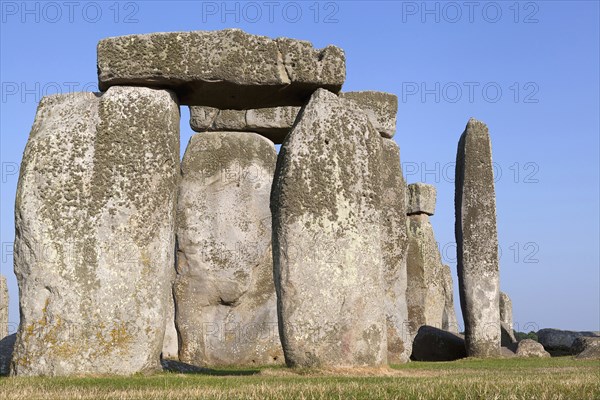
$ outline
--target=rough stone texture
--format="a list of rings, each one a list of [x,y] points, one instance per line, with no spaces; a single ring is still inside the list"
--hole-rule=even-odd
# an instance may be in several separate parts
[[[365,115],[352,104],[325,90],[317,90],[303,109],[302,114],[280,150],[271,199],[273,219],[273,250],[275,283],[278,299],[279,328],[286,361],[289,366],[373,366],[387,364],[387,342],[381,247],[381,138]]]
[[[8,336],[8,330],[9,298],[8,288],[7,284],[6,279],[3,275],[0,275],[0,340],[7,336]]]
[[[158,33],[112,37],[100,41],[97,50],[97,61],[100,89],[105,90],[112,85],[133,85],[168,88],[176,92],[182,104],[211,106],[223,109],[244,109],[290,105],[302,106],[317,88],[324,88],[336,92],[340,90],[345,78],[345,57],[342,50],[334,46],[329,46],[321,50],[314,49],[309,42],[283,38],[273,40],[263,36],[252,35],[236,29],[205,31]]]
[[[176,324],[181,338],[180,361],[198,366],[242,365],[283,363],[283,354],[277,332],[276,297],[273,281],[273,270],[271,246],[271,218],[269,200],[276,159],[276,153],[273,143],[255,133],[229,132],[212,132],[192,135],[182,162],[182,179],[179,192],[177,238],[178,242],[177,273],[175,288],[176,310]]]
[[[600,359],[600,337],[583,337],[583,336],[575,339],[572,346],[572,354],[576,356],[577,359]]]
[[[500,292],[499,302],[500,310],[500,321],[505,323],[512,331],[513,327],[512,302],[509,296],[505,292]]]
[[[442,265],[442,280],[445,299],[444,309],[442,319],[442,329],[455,333],[459,333],[460,331],[454,305],[453,283],[451,270],[448,265]]]
[[[491,143],[487,125],[474,119],[470,119],[460,140],[457,151],[455,205],[456,221],[455,230],[457,245],[457,261],[461,306],[465,323],[465,334],[468,355],[475,357],[491,357],[499,355],[501,340],[499,306],[499,275],[498,246],[496,220],[496,208]]]
[[[165,332],[161,356],[162,359],[174,359],[178,358],[178,337],[175,324],[175,305],[174,296],[171,290],[171,295],[168,299],[167,306],[167,312],[165,322]]]
[[[466,357],[465,343],[464,336],[426,325],[425,325],[420,327],[413,343],[412,359],[416,361],[452,361]]]
[[[389,93],[373,91],[358,91],[356,92],[348,92],[340,93],[339,97],[355,102],[361,110],[363,110],[376,130],[385,138],[392,138],[396,131],[396,123],[398,108],[398,100],[397,96]]]
[[[509,345],[509,348],[514,351],[517,357],[536,357],[545,358],[550,357],[550,354],[544,350],[543,346],[539,343],[531,339],[524,339],[516,343]]]
[[[10,369],[10,365],[15,343],[17,334],[12,334],[0,340],[0,376],[5,376],[9,375]]]
[[[600,332],[596,331],[570,331],[547,328],[546,329],[542,329],[537,332],[538,340],[544,347],[548,351],[559,351],[571,353],[573,344],[576,339],[580,337],[600,337]]]
[[[398,146],[393,140],[382,138],[382,194],[381,198],[382,220],[382,232],[381,245],[384,268],[383,272],[385,287],[385,309],[387,321],[388,363],[393,364],[408,362],[412,351],[411,336],[408,321],[408,312],[406,300],[407,276],[406,265],[408,241],[407,235],[406,198],[406,184],[402,172],[400,160],[400,150]]]
[[[93,93],[76,93],[44,97],[40,103],[23,157],[16,199],[16,229],[14,267],[19,286],[21,318],[11,372],[15,375],[130,374],[158,369],[164,333],[167,300],[174,271],[174,234],[176,189],[179,170],[179,111],[175,96],[168,91],[133,87],[113,87],[101,96]]]
[[[408,186],[407,197],[408,195],[407,204],[407,215],[420,214],[426,214],[431,216],[435,214],[436,198],[436,189],[433,185],[422,183],[414,183],[409,185]]]
[[[291,129],[301,108],[292,106],[241,110],[220,110],[215,108],[199,106],[190,106],[190,125],[193,130],[197,132],[214,131],[245,131],[258,133],[268,138],[276,144],[281,144]]]
[[[407,287],[406,298],[411,332],[416,333],[420,326],[427,325],[443,329],[444,314],[446,309],[446,295],[441,258],[431,223],[427,214],[415,214],[408,216],[408,234]]]
[[[507,324],[503,322],[500,323],[501,327],[501,346],[508,346],[513,343],[516,343],[517,341],[516,337],[515,337],[513,329]]]

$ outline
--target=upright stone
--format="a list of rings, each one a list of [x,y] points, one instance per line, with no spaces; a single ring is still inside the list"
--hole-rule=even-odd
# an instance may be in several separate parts
[[[273,281],[273,266],[271,244],[271,214],[269,208],[269,200],[277,156],[273,143],[255,133],[229,132],[206,132],[192,135],[182,162],[182,179],[179,190],[177,239],[178,243],[177,274],[175,289],[177,328],[181,338],[180,361],[198,366],[259,365],[283,363],[283,354],[277,331],[276,297]]]
[[[342,50],[332,45],[320,50],[314,48],[309,42],[284,38],[274,40],[264,36],[251,35],[235,28],[217,31],[172,32],[122,36],[104,39],[99,42],[97,50],[97,62],[100,90],[116,85],[134,85],[167,88],[175,90],[182,104],[211,106],[223,109],[243,109],[293,105],[302,106],[317,88],[325,88],[338,93],[345,79],[345,56]]]
[[[443,325],[443,318],[446,307],[446,296],[441,257],[429,216],[434,214],[436,191],[434,186],[422,183],[408,184],[407,209],[409,213],[408,220],[408,232],[407,291],[406,295],[411,333],[416,334],[420,326],[426,325],[441,329]]]
[[[176,328],[175,323],[175,302],[172,292],[171,295],[168,299],[167,307],[167,311],[165,323],[165,333],[163,342],[163,346],[161,356],[162,359],[178,359],[178,337]]]
[[[500,321],[508,326],[512,331],[513,327],[512,304],[510,297],[504,292],[500,292],[499,302],[500,312]]]
[[[352,104],[325,90],[317,90],[303,110],[301,116],[280,149],[271,198],[271,208],[273,216],[274,275],[278,299],[279,328],[286,361],[289,366],[378,366],[387,362],[387,342],[381,247],[381,138],[365,115]]]
[[[382,194],[381,198],[382,220],[382,227],[381,248],[384,268],[383,272],[385,287],[385,310],[387,322],[388,362],[392,364],[408,362],[412,351],[412,337],[409,332],[407,303],[406,302],[407,274],[406,269],[407,249],[408,245],[406,217],[406,184],[402,172],[400,161],[400,151],[398,146],[393,140],[382,138]]]
[[[461,306],[465,323],[465,336],[468,355],[474,357],[493,357],[499,355],[501,342],[499,300],[499,269],[496,218],[496,207],[491,142],[487,126],[483,123],[474,119],[470,119],[460,139],[458,147],[456,166],[455,193],[456,233],[459,283]]]
[[[179,174],[179,111],[176,98],[169,91],[135,87],[113,87],[103,94],[77,93],[44,97],[40,103],[23,157],[16,199],[16,229],[14,267],[19,286],[21,317],[11,374],[24,376],[43,375],[129,374],[158,370],[165,326],[166,307],[174,272],[174,233],[176,188]]]
[[[448,265],[443,265],[442,271],[443,279],[443,286],[445,297],[445,303],[442,321],[442,329],[455,333],[459,333],[460,329],[459,328],[454,305],[453,284],[452,276],[450,268]]]
[[[8,331],[9,299],[8,288],[7,284],[6,279],[3,275],[0,275],[0,341],[8,335]]]

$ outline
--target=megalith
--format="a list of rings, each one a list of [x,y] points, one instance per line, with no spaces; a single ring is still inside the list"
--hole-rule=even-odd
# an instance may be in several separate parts
[[[171,294],[168,299],[166,307],[167,311],[165,321],[165,331],[161,356],[162,359],[178,359],[178,337],[175,322],[175,303],[173,293],[171,289]]]
[[[390,93],[374,91],[357,91],[353,92],[343,92],[339,94],[340,97],[354,102],[367,116],[375,129],[379,132],[382,137],[388,138],[392,138],[396,131],[396,126],[398,107],[398,99],[396,95]]]
[[[511,299],[506,293],[501,291],[499,297],[499,303],[500,321],[505,324],[513,330],[512,302]]]
[[[455,333],[460,333],[454,305],[453,282],[451,270],[448,265],[443,265],[442,270],[443,286],[445,297],[445,302],[442,323],[442,329]]]
[[[9,297],[8,288],[5,276],[0,275],[0,340],[1,340],[8,335],[8,327],[9,305]]]
[[[345,54],[340,48],[331,45],[319,50],[314,48],[310,42],[285,38],[271,39],[267,37],[248,34],[238,29],[228,29],[216,31],[204,31],[139,34],[107,38],[100,41],[97,48],[97,64],[100,90],[116,85],[134,85],[166,88],[174,90],[182,104],[210,106],[225,109],[243,109],[280,106],[302,106],[317,88],[324,88],[336,92],[340,90],[345,79]]]
[[[181,341],[179,352],[180,361],[199,366],[256,365],[284,363],[283,355],[277,329],[276,298],[273,280],[273,266],[271,244],[271,217],[269,201],[277,154],[272,142],[256,133],[244,132],[206,132],[192,135],[182,162],[182,179],[179,187],[177,241],[177,274],[175,286],[176,322]]]
[[[286,361],[289,366],[306,367],[331,366],[377,366],[387,363],[387,342],[381,246],[381,138],[365,114],[352,103],[324,90],[317,90],[303,109],[294,127],[285,140],[279,153],[271,198],[271,209],[273,217],[273,252],[275,285],[277,293],[279,329]]]
[[[499,268],[496,217],[496,207],[491,142],[487,126],[483,123],[472,118],[468,122],[465,130],[460,139],[457,153],[455,187],[455,212],[456,216],[455,231],[456,236],[460,302],[465,323],[465,337],[468,357],[493,357],[499,355],[501,341],[499,299]]]
[[[179,167],[179,108],[175,97],[170,91],[136,87],[112,87],[105,94],[75,93],[45,97],[40,102],[22,161],[15,207],[16,228],[14,266],[19,287],[21,318],[10,373],[19,376],[108,374],[123,375],[158,370],[165,326],[166,306],[174,273],[175,204]]]

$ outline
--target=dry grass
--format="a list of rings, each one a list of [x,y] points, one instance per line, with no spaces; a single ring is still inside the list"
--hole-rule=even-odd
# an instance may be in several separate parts
[[[364,369],[289,370],[284,368],[268,368],[221,370],[200,374],[182,374],[168,373],[151,376],[135,376],[127,378],[102,377],[92,378],[0,378],[0,400],[107,399],[131,400],[178,399],[411,399],[600,399],[600,361],[576,361],[569,357],[549,359],[534,359],[468,360],[446,363],[412,363],[394,368]]]

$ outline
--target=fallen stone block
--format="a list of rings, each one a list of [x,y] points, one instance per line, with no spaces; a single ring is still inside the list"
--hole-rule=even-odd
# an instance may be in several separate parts
[[[464,336],[425,325],[420,327],[416,336],[413,342],[413,346],[412,359],[416,361],[451,361],[460,359],[466,357],[465,343]]]

